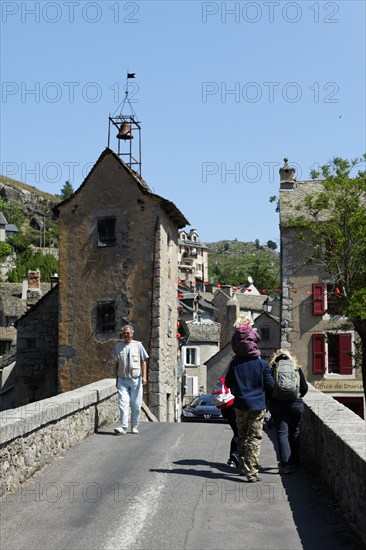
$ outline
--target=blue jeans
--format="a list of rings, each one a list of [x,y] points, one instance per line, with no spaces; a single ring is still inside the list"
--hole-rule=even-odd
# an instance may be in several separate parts
[[[300,423],[303,412],[303,403],[299,401],[286,402],[286,401],[273,400],[270,404],[270,410],[276,430],[279,450],[279,458],[281,465],[285,465],[290,462],[295,465],[299,465],[299,441]]]
[[[129,410],[131,406],[131,427],[133,428],[138,427],[140,418],[140,411],[142,403],[142,380],[141,376],[137,378],[122,378],[118,377],[118,382],[117,386],[118,392],[118,403],[120,411],[120,426],[124,429],[128,429],[129,414]]]

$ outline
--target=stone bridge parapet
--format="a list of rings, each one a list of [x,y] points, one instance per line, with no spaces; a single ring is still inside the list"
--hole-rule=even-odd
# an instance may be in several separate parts
[[[71,447],[97,431],[99,427],[118,421],[119,415],[116,393],[115,379],[105,379],[59,395],[14,409],[7,410],[0,412],[0,494],[15,490],[41,468],[63,454]],[[141,412],[141,421],[158,421],[144,403]]]
[[[366,531],[365,527],[366,507],[366,422],[342,404],[309,384],[309,390],[304,399],[305,407],[301,433],[302,447],[313,460],[323,481],[330,489],[336,498],[343,513],[362,541],[366,546]]]
[[[115,379],[105,379],[60,395],[1,413],[0,440],[1,457],[0,486],[1,494],[16,490],[39,469],[56,458],[64,454],[66,450],[97,431],[99,427],[117,421],[119,415],[117,405]],[[323,481],[331,489],[348,521],[366,545],[366,534],[364,524],[366,513],[366,422],[330,396],[316,389],[309,384],[309,391],[304,399],[305,408],[301,433],[302,446],[313,460]],[[158,421],[143,403],[141,418],[144,421]]]

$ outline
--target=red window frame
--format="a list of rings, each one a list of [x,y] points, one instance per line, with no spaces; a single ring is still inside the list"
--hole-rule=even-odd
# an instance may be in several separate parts
[[[340,333],[335,335],[338,339],[338,346],[339,374],[344,375],[351,375],[353,371],[352,354],[352,335],[349,333]],[[325,374],[326,370],[326,360],[325,347],[326,335],[323,333],[314,333],[312,336],[313,360],[313,374]]]

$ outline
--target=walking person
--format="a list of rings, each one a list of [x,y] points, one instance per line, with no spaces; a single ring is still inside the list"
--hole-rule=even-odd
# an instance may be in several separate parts
[[[241,475],[245,476],[250,483],[260,481],[259,473],[259,462],[260,446],[263,435],[263,422],[266,410],[266,393],[270,393],[274,385],[274,381],[271,375],[269,365],[259,357],[253,358],[244,358],[237,355],[231,362],[225,378],[225,383],[232,391],[235,396],[234,404],[239,441],[239,466]]]
[[[147,373],[146,362],[148,355],[141,342],[133,340],[134,330],[131,324],[123,326],[121,333],[123,337],[123,341],[116,343],[115,348],[116,386],[118,390],[118,403],[120,411],[120,425],[114,429],[115,435],[126,435],[129,422],[129,410],[131,407],[131,432],[138,435],[138,429],[143,392],[142,386],[147,383]]]
[[[291,466],[295,467],[300,465],[299,444],[300,423],[303,413],[304,406],[301,398],[308,392],[308,385],[296,358],[291,352],[286,349],[279,349],[273,356],[270,362],[271,372],[275,382],[274,389],[269,402],[270,412],[273,419],[277,434],[279,461],[280,465],[279,470],[280,474],[291,474]]]
[[[233,434],[230,444],[229,458],[226,464],[232,467],[239,467],[238,440],[238,433],[236,421],[236,417],[234,405],[234,396],[229,400],[221,404],[216,403],[216,407],[220,409],[222,414],[223,418],[227,420],[232,430]],[[225,376],[219,378],[212,393],[213,399],[214,400],[216,395],[221,395],[223,392],[227,395],[231,395],[231,391],[226,387],[225,382]]]

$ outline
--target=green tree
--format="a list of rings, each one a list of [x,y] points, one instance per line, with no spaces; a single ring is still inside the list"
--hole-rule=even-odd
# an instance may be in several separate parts
[[[274,241],[270,240],[268,240],[266,246],[271,249],[274,250],[278,249],[277,248],[277,244]]]
[[[12,253],[12,248],[10,244],[6,242],[0,242],[0,260],[3,260]]]
[[[29,247],[25,252],[17,255],[15,266],[16,267],[8,271],[8,282],[22,282],[23,278],[27,274],[28,270],[35,270],[39,268],[41,275],[41,282],[49,282],[52,275],[56,272],[58,272],[58,260],[53,254],[43,254],[39,252],[33,253]]]
[[[314,255],[307,260],[320,262],[327,270],[337,288],[342,312],[347,317],[350,324],[359,335],[361,343],[361,366],[364,385],[364,391],[366,396],[366,172],[358,168],[366,159],[366,154],[362,159],[348,160],[340,158],[334,158],[332,162],[321,167],[320,172],[312,171],[311,175],[313,179],[322,179],[322,190],[314,195],[306,198],[303,207],[304,216],[296,217],[296,225],[302,227],[310,232],[314,247]]]
[[[13,201],[9,202],[1,196],[0,198],[0,210],[6,218],[8,224],[13,224],[20,228],[25,218],[25,217],[19,206]]]
[[[63,200],[64,200],[70,197],[74,192],[74,190],[72,184],[67,180],[64,185],[61,189],[61,193],[57,195],[55,195]]]

